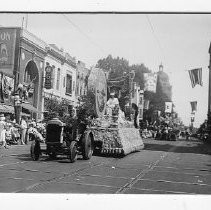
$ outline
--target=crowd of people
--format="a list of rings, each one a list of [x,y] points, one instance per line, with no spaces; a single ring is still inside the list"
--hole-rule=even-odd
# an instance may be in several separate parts
[[[25,116],[22,116],[21,119],[20,124],[16,123],[16,121],[12,115],[8,115],[4,116],[4,114],[0,114],[0,148],[4,148],[7,149],[12,145],[24,145],[29,143],[32,139],[35,136],[41,140],[39,141],[44,141],[45,129],[45,123],[41,122],[37,122],[33,119],[29,117]]]
[[[159,123],[159,125],[156,121],[153,123],[149,123],[146,121],[141,123],[140,122],[140,127],[142,138],[153,138],[157,140],[170,140],[175,141],[175,140],[180,138],[184,138],[187,140],[189,140],[191,135],[191,132],[189,128],[183,128],[175,126],[171,126],[167,123]]]

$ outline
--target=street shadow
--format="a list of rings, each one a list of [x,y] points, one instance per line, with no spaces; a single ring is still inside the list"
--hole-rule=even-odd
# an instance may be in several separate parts
[[[204,144],[200,142],[192,144],[188,142],[186,146],[179,146],[168,143],[164,144],[158,144],[150,142],[145,142],[145,146],[144,150],[157,151],[171,152],[178,153],[187,153],[200,154],[211,155],[211,148],[210,144]]]
[[[62,160],[67,159],[65,156],[59,156],[55,158],[50,158],[49,156],[45,155],[41,155],[38,161],[42,162],[57,161],[64,161]],[[31,157],[30,154],[19,154],[21,155],[17,155],[17,159],[21,160],[22,161],[29,161],[34,162]]]
[[[70,162],[66,155],[60,155],[55,158],[51,158],[48,156],[44,154],[44,155],[42,154],[39,159],[38,161],[40,162],[44,162],[55,161],[61,163],[70,163]],[[124,155],[120,154],[102,154],[98,152],[96,152],[92,155],[95,156],[107,158],[115,158],[119,159],[124,157]],[[34,162],[31,157],[30,154],[20,154],[15,157],[21,161],[27,161]],[[77,161],[84,161],[83,157],[81,156],[83,155],[78,155]]]

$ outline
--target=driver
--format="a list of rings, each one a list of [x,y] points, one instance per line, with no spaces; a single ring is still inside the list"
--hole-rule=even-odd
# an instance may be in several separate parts
[[[112,110],[114,110],[114,108],[119,107],[119,103],[118,98],[115,98],[115,92],[111,92],[110,95],[111,96],[107,102],[106,105],[107,109],[105,110],[107,110],[107,114],[111,116],[112,116]]]

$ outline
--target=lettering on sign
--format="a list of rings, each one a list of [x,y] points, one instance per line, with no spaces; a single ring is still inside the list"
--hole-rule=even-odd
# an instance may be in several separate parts
[[[4,32],[0,33],[0,40],[5,41],[10,41],[11,38],[9,33],[7,32]]]
[[[14,65],[17,64],[18,60],[16,56],[15,58],[15,53],[18,47],[17,43],[15,42],[18,41],[19,43],[19,39],[20,29],[14,28],[10,28],[0,27],[0,73],[2,73],[8,76],[13,77],[14,75],[13,76]]]

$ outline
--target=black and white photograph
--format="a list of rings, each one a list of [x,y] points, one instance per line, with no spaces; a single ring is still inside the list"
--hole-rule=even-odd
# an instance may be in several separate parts
[[[86,195],[109,196],[124,195],[123,200],[129,195],[160,196],[189,196],[196,201],[198,195],[207,198],[211,193],[211,11],[202,11],[154,10],[115,10],[106,9],[70,10],[51,10],[47,8],[43,10],[38,9],[24,10],[0,11],[0,196],[21,195],[37,195],[41,197],[47,195]],[[198,208],[207,209],[205,203],[198,203]],[[182,209],[189,209],[185,203]],[[77,204],[83,203],[82,198]]]

